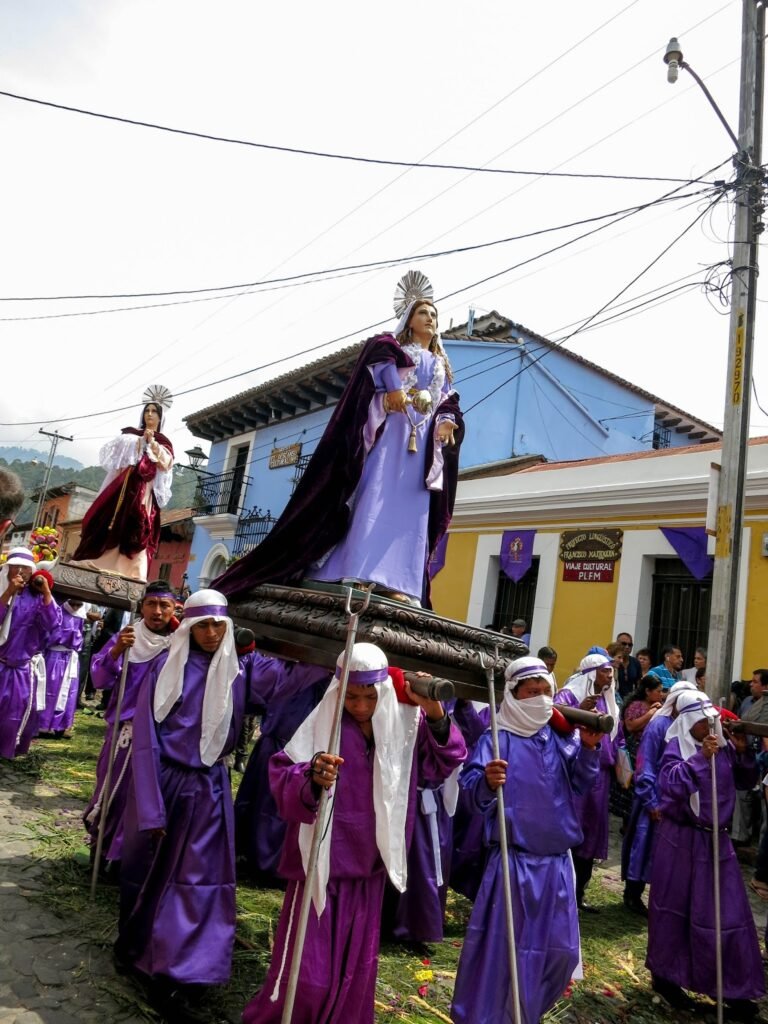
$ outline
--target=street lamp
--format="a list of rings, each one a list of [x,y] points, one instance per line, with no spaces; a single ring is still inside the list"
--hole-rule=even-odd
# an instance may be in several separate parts
[[[185,452],[189,460],[191,469],[196,473],[199,471],[205,472],[202,468],[203,462],[207,461],[208,457],[202,450],[198,444],[194,448],[190,449]]]
[[[704,93],[730,137],[738,152],[742,151],[739,141],[733,132],[706,85],[698,75],[683,58],[682,50],[676,37],[672,37],[669,41],[663,59],[667,67],[667,79],[670,84],[675,84],[678,79],[679,68],[683,68],[692,76]]]

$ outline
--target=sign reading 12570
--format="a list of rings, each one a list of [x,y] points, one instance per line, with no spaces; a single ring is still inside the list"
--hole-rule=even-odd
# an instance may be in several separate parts
[[[606,529],[604,530],[583,530],[565,531],[561,534],[560,551],[560,558],[563,562],[563,580],[577,582],[613,582],[615,563],[621,556],[623,531],[618,529]]]

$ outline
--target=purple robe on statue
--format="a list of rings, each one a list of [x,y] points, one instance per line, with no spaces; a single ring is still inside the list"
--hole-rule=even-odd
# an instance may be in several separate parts
[[[9,636],[4,645],[0,646],[0,756],[11,759],[18,755],[27,753],[32,739],[37,733],[37,713],[31,659],[44,650],[54,632],[61,625],[61,610],[54,599],[47,606],[42,595],[34,593],[26,587],[14,597]],[[8,614],[8,606],[0,603],[0,627]]]
[[[220,758],[209,768],[200,759],[202,707],[211,655],[192,649],[184,669],[183,694],[162,723],[155,722],[153,710],[156,681],[168,654],[164,652],[155,659],[138,696],[133,732],[133,769],[124,824],[118,954],[143,975],[169,977],[182,984],[222,984],[229,980],[235,933],[235,882],[234,813],[229,775],[224,759],[236,746],[247,704],[268,704],[279,693],[294,693],[316,680],[318,668],[287,663],[255,653],[243,656],[232,689],[233,710],[228,734]]]
[[[644,730],[636,756],[634,776],[634,800],[622,843],[622,879],[648,883],[651,877],[653,844],[656,823],[650,817],[651,812],[658,810],[660,801],[657,783],[658,768],[666,745],[665,735],[673,720],[670,716],[657,716],[653,717]]]
[[[500,757],[508,762],[504,788],[505,822],[508,843],[522,1019],[521,1024],[537,1024],[544,1013],[562,996],[579,961],[579,932],[570,849],[583,840],[577,804],[597,781],[600,770],[598,753],[582,745],[577,737],[561,737],[547,725],[530,737],[520,737],[506,730],[499,730]],[[479,740],[472,758],[463,771],[459,782],[473,800],[476,813],[483,816],[490,853],[467,929],[456,978],[451,1017],[456,1024],[505,1024],[513,1019],[506,937],[506,924],[496,798],[485,779],[485,765],[494,758],[490,732]]]
[[[69,729],[73,726],[77,702],[79,679],[79,665],[78,652],[82,650],[83,642],[84,619],[63,608],[61,625],[51,635],[45,652],[46,676],[46,709],[38,713],[38,732],[60,732]]]
[[[123,825],[129,786],[133,721],[138,696],[142,683],[149,674],[156,659],[141,662],[129,662],[118,728],[119,733],[112,773],[102,849],[105,860],[115,862],[121,859],[123,839]],[[111,690],[105,715],[106,729],[96,769],[96,783],[93,795],[84,813],[84,824],[92,843],[96,843],[104,795],[104,789],[115,722],[116,704],[124,654],[120,654],[116,661],[110,654],[115,643],[110,643],[92,657],[90,671],[95,688]]]
[[[368,339],[304,474],[274,528],[264,541],[211,584],[230,598],[246,593],[253,587],[265,582],[285,583],[298,581],[338,546],[331,572],[324,564],[321,577],[312,569],[314,579],[339,579],[348,575],[376,580],[395,589],[404,582],[405,592],[419,598],[429,608],[429,581],[426,569],[428,553],[432,552],[450,524],[458,477],[458,454],[464,431],[457,393],[447,395],[425,430],[430,443],[424,443],[425,431],[417,454],[407,452],[408,431],[406,415],[399,413],[386,416],[382,412],[383,385],[374,378],[402,374],[413,366],[411,359],[393,336],[384,334]],[[381,525],[391,535],[393,520],[401,529],[392,539],[402,559],[382,550],[382,542],[370,539],[393,573],[391,580],[383,580],[374,559],[359,548],[360,538],[368,536],[370,514],[386,516]],[[397,483],[397,500],[391,501],[393,492],[377,493],[379,487],[390,485],[394,469],[385,468],[376,456],[368,470],[369,449],[379,447],[382,432],[388,437],[383,449],[393,454],[406,474],[403,491]],[[431,442],[438,416],[452,417],[458,424],[453,444],[444,448]],[[415,489],[421,498],[413,513],[418,525],[411,530],[409,500]],[[416,537],[425,547],[425,558],[414,553],[422,548],[409,547]],[[442,472],[442,488],[427,490],[426,480],[435,483]],[[345,544],[347,532],[354,528],[357,541]],[[348,573],[347,553],[354,563]],[[399,449],[394,434],[400,434]],[[360,483],[365,471],[367,484]],[[426,519],[421,508],[425,499]]]
[[[391,414],[386,416],[373,446],[367,454],[359,483],[349,501],[351,516],[349,527],[342,540],[316,565],[308,567],[307,574],[313,579],[331,582],[353,579],[373,582],[416,599],[422,600],[427,562],[431,550],[428,539],[430,492],[425,486],[423,458],[425,449],[440,449],[435,455],[442,460],[442,449],[434,437],[436,426],[445,417],[420,414],[410,407],[409,414]],[[379,363],[371,368],[376,389],[379,394],[400,388],[400,381],[392,363]],[[427,389],[431,381],[437,357],[427,350],[420,350],[416,367],[416,389]],[[418,456],[408,450],[412,422],[421,427],[417,433]],[[447,380],[442,393],[448,395]]]
[[[269,762],[272,756],[283,749],[295,732],[322,698],[329,675],[327,671],[325,680],[286,701],[276,701],[267,707],[261,721],[260,734],[252,751],[235,800],[236,848],[238,856],[245,858],[250,871],[259,883],[265,885],[284,885],[277,872],[286,830],[286,823],[280,816],[269,786]]]
[[[649,904],[647,968],[654,974],[681,987],[716,998],[715,942],[713,898],[712,789],[712,762],[698,750],[687,760],[683,760],[677,738],[668,741],[659,767],[658,782],[663,817],[657,826]],[[737,755],[730,743],[715,755],[718,800],[723,992],[725,999],[757,1000],[765,994],[764,974],[757,934],[736,854],[726,828],[731,823],[737,788],[748,788],[756,782],[757,773],[753,757]],[[688,800],[693,793],[699,794],[699,816],[695,815]]]
[[[615,772],[616,754],[622,735],[621,725],[613,741],[607,736],[603,737],[600,746],[600,771],[597,781],[593,787],[577,797],[577,805],[584,839],[572,851],[574,856],[587,860],[591,859],[604,860],[608,854],[609,830],[609,801],[611,782]],[[564,688],[558,691],[554,698],[555,704],[566,704],[576,708],[580,702],[571,690]],[[596,701],[595,712],[607,715],[608,710],[605,700],[602,696]]]
[[[320,919],[311,905],[293,1019],[304,1024],[373,1024],[380,923],[386,872],[376,841],[376,820],[373,811],[373,759],[366,737],[348,713],[343,713],[340,751],[345,763],[335,790],[327,903]],[[308,764],[294,764],[285,753],[274,755],[270,767],[270,782],[281,814],[289,824],[280,867],[281,874],[290,879],[275,938],[272,960],[262,990],[248,1003],[243,1014],[243,1024],[280,1024],[295,938],[287,932],[297,915],[302,896],[304,874],[298,844],[299,824],[313,822],[317,809],[317,796],[306,774]],[[417,784],[445,780],[467,753],[459,732],[452,725],[445,744],[438,743],[423,715],[419,725],[410,788],[405,837],[411,836],[416,812]]]

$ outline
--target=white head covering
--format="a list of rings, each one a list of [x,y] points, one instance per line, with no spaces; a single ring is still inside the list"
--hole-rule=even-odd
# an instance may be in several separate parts
[[[552,713],[554,688],[549,671],[543,661],[534,657],[522,657],[510,662],[505,671],[506,682],[504,696],[497,718],[498,727],[521,737],[531,737],[549,722]],[[551,691],[549,695],[542,695],[521,700],[514,698],[514,691],[520,683],[530,679],[542,679],[548,683]]]
[[[696,693],[700,692],[695,683],[688,680],[680,680],[672,685],[667,692],[666,698],[663,704],[655,713],[653,717],[665,717],[672,718],[673,714],[676,709],[677,701],[681,693],[692,691]]]
[[[87,613],[90,608],[90,604],[88,603],[81,602],[79,608],[73,608],[71,598],[62,604],[62,610],[66,610],[68,614],[78,619],[85,620]]]
[[[407,855],[405,829],[412,764],[421,711],[418,706],[399,703],[390,677],[386,655],[372,643],[356,643],[352,650],[348,683],[355,685],[376,685],[378,698],[372,720],[374,743],[373,795],[377,845],[391,880],[397,891],[404,892],[407,882]],[[299,728],[284,749],[294,763],[309,762],[317,751],[327,751],[330,741],[344,654],[337,661],[336,674],[320,703]],[[333,822],[331,815],[321,843],[312,897],[318,916],[323,912],[330,869],[329,859]],[[299,832],[299,842],[305,873],[315,825],[301,824]],[[342,785],[356,785],[352,777],[342,781]]]
[[[678,714],[665,733],[666,743],[677,738],[682,757],[687,761],[701,746],[701,742],[694,739],[690,732],[691,728],[704,719],[714,724],[714,732],[719,748],[725,747],[726,743],[722,730],[719,712],[705,695],[696,688],[690,692],[683,691],[679,693],[676,706]],[[695,791],[690,797],[690,805],[695,815],[699,817],[699,794]]]
[[[218,760],[226,742],[233,712],[232,686],[241,669],[235,647],[232,622],[227,613],[227,599],[216,590],[201,590],[191,596],[185,603],[183,620],[171,639],[169,647],[169,656],[158,677],[154,698],[154,717],[157,722],[162,722],[182,695],[185,668],[189,655],[189,638],[192,625],[207,619],[226,623],[227,627],[222,642],[212,658],[208,669],[202,711],[200,754],[203,764],[211,766]]]
[[[586,656],[580,663],[579,670],[568,679],[563,688],[572,691],[580,703],[588,696],[595,696],[596,670],[601,667],[612,666],[612,659],[605,654],[594,653]],[[607,712],[613,717],[614,725],[610,735],[612,741],[618,733],[619,723],[619,716],[615,693],[615,674],[611,683],[600,695],[605,701]]]
[[[4,593],[8,586],[9,577],[8,567],[12,565],[22,565],[33,569],[37,567],[31,550],[25,547],[17,547],[10,550],[6,561],[0,568],[0,594]],[[0,646],[4,645],[9,637],[13,612],[14,600],[11,601],[0,631]]]

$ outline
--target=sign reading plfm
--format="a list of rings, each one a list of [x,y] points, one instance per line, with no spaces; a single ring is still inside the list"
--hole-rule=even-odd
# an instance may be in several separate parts
[[[563,581],[590,582],[613,582],[615,563],[621,556],[623,531],[619,529],[607,529],[605,530],[583,530],[565,531],[561,534],[560,549],[560,559],[564,562]]]

